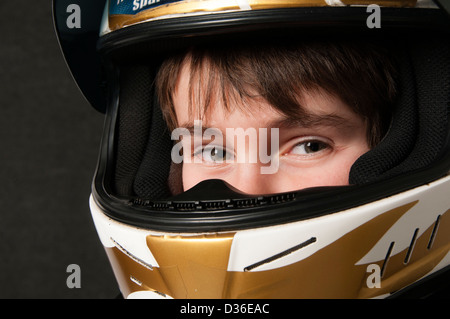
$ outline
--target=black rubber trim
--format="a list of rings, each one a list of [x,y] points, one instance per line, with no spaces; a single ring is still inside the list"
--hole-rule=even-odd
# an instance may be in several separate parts
[[[140,43],[157,43],[152,46],[156,50],[159,45],[166,45],[175,39],[186,38],[190,41],[195,37],[203,37],[223,35],[238,35],[244,33],[278,33],[279,37],[285,32],[316,32],[320,30],[328,32],[341,32],[345,29],[352,33],[363,32],[390,32],[393,28],[397,31],[402,28],[406,33],[416,29],[424,30],[429,29],[449,29],[450,24],[443,10],[416,8],[381,8],[381,21],[382,25],[380,29],[369,29],[366,22],[369,15],[366,11],[366,7],[302,7],[301,8],[273,9],[229,12],[163,19],[156,20],[123,28],[106,35],[99,40],[98,47],[101,53],[106,54]]]
[[[441,177],[442,173],[437,167],[430,170],[424,171],[371,185],[333,187],[326,189],[310,189],[297,192],[294,200],[270,204],[263,206],[235,209],[226,208],[215,210],[202,209],[189,211],[164,209],[164,205],[170,206],[175,202],[171,201],[166,202],[160,201],[160,209],[155,205],[152,210],[140,205],[135,205],[129,200],[116,198],[105,191],[102,186],[101,175],[97,175],[93,189],[93,197],[97,203],[106,215],[120,222],[147,229],[170,232],[205,232],[232,231],[277,225],[326,215],[370,203],[425,184]],[[205,205],[197,200],[196,207]],[[190,202],[185,202],[185,205],[190,205]],[[240,199],[237,195],[234,200]],[[217,202],[223,202],[223,198]]]

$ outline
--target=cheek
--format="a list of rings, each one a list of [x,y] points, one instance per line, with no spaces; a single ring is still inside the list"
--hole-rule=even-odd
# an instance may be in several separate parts
[[[327,158],[312,165],[303,166],[285,165],[280,166],[279,179],[276,181],[280,188],[292,190],[318,186],[332,186],[349,185],[349,175],[351,167],[358,158],[367,151],[366,148],[361,148],[353,151],[343,152],[336,154],[331,158]]]
[[[284,188],[288,188],[290,190],[296,190],[310,187],[323,186],[331,186],[348,185],[349,181],[349,168],[346,166],[339,167],[333,166],[335,167],[319,167],[311,168],[303,170],[301,169],[297,169],[290,174],[285,176],[284,181]]]
[[[349,185],[349,173],[351,165],[341,163],[331,167],[325,168],[321,170],[320,175],[321,173],[320,180],[321,181],[320,185],[328,186]]]
[[[196,184],[202,180],[202,175],[198,174],[196,168],[195,170],[195,165],[186,163],[183,164],[182,173],[183,187],[184,191],[185,191],[191,188],[196,185]]]
[[[351,168],[355,162],[358,158],[369,150],[366,146],[363,145],[354,149],[351,149],[346,152],[345,151],[340,154],[338,154],[331,160],[326,163],[320,170],[317,174],[320,175],[321,179],[324,183],[324,185],[349,185],[349,175]]]

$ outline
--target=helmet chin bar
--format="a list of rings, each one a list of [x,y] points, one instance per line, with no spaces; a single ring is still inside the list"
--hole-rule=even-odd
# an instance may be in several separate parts
[[[129,298],[342,298],[373,298],[394,296],[404,288],[429,275],[445,272],[450,264],[450,204],[448,193],[450,186],[450,175],[435,182],[374,202],[320,217],[307,218],[293,222],[245,230],[207,231],[200,230],[195,233],[166,232],[130,225],[108,217],[93,196],[91,200],[91,211],[98,233],[107,253],[124,297]],[[195,221],[201,230],[202,219]]]

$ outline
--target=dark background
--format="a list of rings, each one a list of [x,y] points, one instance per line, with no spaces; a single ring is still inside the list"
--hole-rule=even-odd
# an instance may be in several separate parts
[[[0,10],[2,17],[0,21],[0,242],[0,298],[115,298],[119,291],[102,246],[99,241],[91,218],[88,203],[92,179],[96,164],[104,116],[92,108],[84,98],[74,82],[62,56],[53,26],[51,0],[40,0],[21,2],[10,0],[0,0]],[[69,264],[78,264],[81,269],[81,288],[69,289],[65,283],[69,274],[66,270]]]
[[[88,203],[92,180],[96,165],[103,122],[103,115],[92,108],[84,98],[74,82],[62,56],[53,26],[51,0],[18,1],[12,0],[0,0],[0,107],[0,298],[117,298],[119,291],[105,253],[97,236],[90,214]],[[78,264],[81,270],[81,288],[68,289],[66,282],[68,275],[67,266],[71,264]]]

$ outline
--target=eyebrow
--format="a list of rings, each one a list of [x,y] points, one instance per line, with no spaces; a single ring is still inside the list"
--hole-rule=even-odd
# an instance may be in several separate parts
[[[200,128],[200,126],[191,125],[190,123],[184,123],[180,126],[178,127],[186,129],[190,132],[191,136],[192,135],[197,131],[195,130],[201,129],[202,136],[206,130],[209,129],[215,130],[219,132],[223,132],[219,129],[214,127],[203,126],[203,124]]]
[[[308,113],[306,115],[298,116],[286,116],[281,119],[272,121],[269,123],[268,127],[291,128],[310,128],[319,126],[322,127],[337,127],[343,129],[347,129],[354,128],[355,126],[350,120],[344,117],[340,116],[336,114],[328,114],[324,115]]]
[[[269,121],[265,127],[270,128],[284,128],[282,129],[299,128],[326,127],[337,127],[343,129],[351,129],[355,127],[348,119],[343,117],[336,114],[328,114],[324,115],[314,114],[309,113],[304,116],[285,116],[280,119]],[[187,121],[180,126],[182,128],[186,128],[192,136],[194,134],[196,127]],[[202,126],[201,129],[202,135],[207,129],[211,129],[221,131],[220,129],[214,127]],[[197,131],[199,128],[197,126]]]

